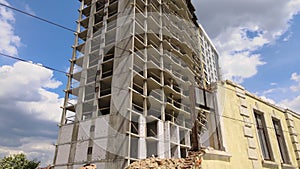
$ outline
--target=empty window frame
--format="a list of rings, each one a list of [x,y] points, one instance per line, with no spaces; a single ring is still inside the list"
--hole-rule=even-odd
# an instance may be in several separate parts
[[[265,123],[263,115],[264,114],[254,111],[255,118],[257,131],[258,137],[260,144],[262,153],[264,160],[273,160],[272,156],[271,155],[271,151],[270,144],[269,140]]]
[[[279,120],[274,118],[272,120],[276,136],[276,137],[278,144],[282,160],[283,163],[288,164],[290,163],[288,155],[287,147],[285,141],[282,128]]]
[[[91,155],[92,153],[93,147],[88,147],[87,154],[87,155]]]
[[[157,121],[151,121],[153,122],[148,122],[147,125],[147,137],[157,137],[157,133],[158,135],[157,130]]]
[[[95,130],[95,125],[91,125],[90,128],[90,132],[94,132]]]

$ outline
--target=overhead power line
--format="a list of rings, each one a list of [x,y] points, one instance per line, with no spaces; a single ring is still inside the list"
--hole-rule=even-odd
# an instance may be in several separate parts
[[[34,63],[31,61],[23,59],[9,55],[2,53],[0,53],[0,55],[1,55],[5,57],[6,57],[20,61],[32,64],[33,65],[41,67],[54,71],[65,74],[69,74],[67,72],[60,70],[58,70],[58,69],[47,66],[41,65],[43,64],[38,64]]]
[[[55,26],[59,27],[72,32],[75,33],[77,32],[69,28],[64,26],[51,21],[37,16],[24,11],[13,7],[11,6],[5,5],[7,4],[0,3],[0,5],[10,9],[21,13],[29,16],[42,21]]]

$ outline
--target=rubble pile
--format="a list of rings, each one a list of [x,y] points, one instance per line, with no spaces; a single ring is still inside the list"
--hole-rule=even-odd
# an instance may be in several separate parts
[[[187,158],[173,159],[166,159],[154,158],[154,157],[138,161],[135,162],[130,165],[131,166],[126,167],[126,169],[202,169],[201,165],[204,152],[202,151],[198,152],[189,152],[189,156]]]

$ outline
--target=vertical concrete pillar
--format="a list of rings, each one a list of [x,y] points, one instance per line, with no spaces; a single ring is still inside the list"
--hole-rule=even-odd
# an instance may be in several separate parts
[[[146,136],[146,118],[144,116],[140,116],[139,121],[139,136],[140,134],[138,149],[139,153],[138,154],[139,158],[143,159],[146,158],[147,154],[147,147],[145,138]],[[138,146],[136,145],[129,145],[132,146]]]
[[[171,157],[171,153],[170,148],[171,150],[170,145],[170,141],[171,137],[170,136],[170,123],[168,122],[167,121],[164,125],[164,145],[165,153],[164,151],[165,157],[165,158],[169,158]]]
[[[165,154],[163,153],[165,153],[164,140],[164,125],[162,121],[158,121],[158,137],[157,135],[158,141],[158,148],[157,153],[158,151],[158,157],[161,158],[165,158]]]

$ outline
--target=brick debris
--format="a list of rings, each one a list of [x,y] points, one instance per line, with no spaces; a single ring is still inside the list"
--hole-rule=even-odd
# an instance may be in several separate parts
[[[125,169],[202,169],[201,164],[203,159],[204,151],[194,152],[191,151],[187,154],[189,154],[187,158],[182,158],[174,159],[176,158],[169,159],[165,159],[157,158],[153,157],[138,161],[134,162]]]

